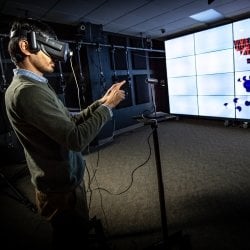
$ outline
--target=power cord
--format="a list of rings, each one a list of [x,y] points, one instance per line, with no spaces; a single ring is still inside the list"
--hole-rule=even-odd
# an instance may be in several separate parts
[[[153,132],[151,132],[148,137],[147,142],[149,146],[149,154],[146,160],[141,164],[134,169],[131,174],[131,180],[127,188],[126,188],[122,191],[118,193],[116,193],[112,192],[107,189],[102,187],[98,187],[94,189],[91,189],[91,192],[98,190],[99,191],[104,191],[111,195],[120,195],[125,193],[132,187],[134,179],[134,175],[136,171],[145,165],[149,160],[151,156],[152,149],[150,144],[150,140],[149,142],[151,135],[152,137]]]
[[[77,90],[77,94],[78,100],[79,109],[81,110],[80,91],[76,75],[74,70],[72,61],[72,57],[70,57],[70,63],[71,67],[75,82]]]
[[[131,181],[127,188],[123,190],[124,191],[118,193],[114,193],[105,188],[100,187],[97,179],[96,174],[97,173],[100,160],[100,154],[99,149],[97,153],[97,158],[96,167],[93,172],[93,176],[91,178],[90,176],[90,172],[86,164],[86,168],[88,175],[88,189],[85,191],[90,192],[89,203],[89,209],[90,211],[92,201],[93,191],[98,191],[100,196],[101,205],[101,209],[104,217],[104,219],[106,226],[106,232],[108,236],[109,234],[109,226],[108,221],[104,207],[103,202],[102,192],[100,191],[104,191],[111,195],[119,195],[123,194],[129,190],[132,186],[134,181],[134,175],[137,170],[146,164],[149,160],[151,156],[152,149],[150,143],[150,137],[152,136],[153,132],[152,132],[148,135],[147,142],[149,146],[149,154],[146,160],[141,164],[134,169],[131,174]],[[93,189],[91,187],[92,182],[93,184],[93,180],[95,180],[97,188]],[[137,249],[137,245],[134,241],[134,243]]]

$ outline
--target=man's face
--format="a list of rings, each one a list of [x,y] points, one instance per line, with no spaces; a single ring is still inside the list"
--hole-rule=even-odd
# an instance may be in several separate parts
[[[32,65],[35,71],[37,71],[36,73],[44,74],[45,73],[50,73],[54,72],[55,64],[51,57],[46,54],[41,50],[39,52],[30,55],[30,62]]]

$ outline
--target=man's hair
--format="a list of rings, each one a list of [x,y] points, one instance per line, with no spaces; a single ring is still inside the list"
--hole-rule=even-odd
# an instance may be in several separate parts
[[[43,36],[55,37],[56,39],[56,35],[55,33],[50,26],[38,20],[27,18],[23,19],[19,19],[14,21],[11,27],[10,34],[9,33],[10,38],[8,46],[8,51],[10,55],[11,59],[15,64],[24,60],[25,56],[21,51],[19,45],[19,41],[22,39],[27,39],[27,36],[33,31],[38,33]]]

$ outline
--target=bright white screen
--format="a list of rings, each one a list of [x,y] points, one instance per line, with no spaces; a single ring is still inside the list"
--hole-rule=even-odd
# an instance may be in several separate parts
[[[250,69],[250,64],[247,63],[247,59],[250,58],[250,56],[248,55],[243,55],[239,53],[241,52],[237,51],[234,51],[235,68],[235,71],[245,71]]]
[[[238,21],[233,23],[233,39],[236,40],[244,38],[250,37],[250,31],[249,27],[250,23],[250,19],[246,19],[244,20]]]
[[[169,90],[172,94],[173,95],[197,95],[196,80],[196,76],[190,76],[192,77],[187,77],[169,78],[168,81],[168,86]]]
[[[234,74],[232,73],[222,73],[218,74],[204,75],[197,76],[197,81],[198,95],[234,95]]]
[[[240,21],[177,38],[165,42],[168,85],[170,108],[170,113],[226,118],[250,119],[250,23],[250,19],[246,19]]]
[[[195,57],[193,56],[186,56],[188,57],[184,57],[173,59],[168,60],[167,63],[168,77],[174,77],[185,76],[189,76],[196,75],[195,64]]]
[[[232,27],[232,25],[226,25],[219,27],[210,29],[196,33],[195,34],[195,50],[196,54],[197,54],[214,51],[219,50],[227,49],[229,48],[233,48]]]
[[[194,42],[193,35],[188,35],[177,38],[168,41],[170,42],[166,43],[165,44],[166,57],[167,59],[181,57],[185,56],[194,55]]]
[[[201,116],[217,117],[230,118],[234,118],[235,116],[235,106],[231,103],[234,97],[235,96],[199,96],[198,98],[199,112]]]
[[[224,50],[213,52],[202,54],[197,55],[196,57],[196,61],[197,75],[209,74],[220,73],[233,72],[234,70],[233,57],[233,49],[227,49],[229,50]]]
[[[198,115],[197,96],[170,96],[169,100],[170,104],[170,109],[172,113],[179,114],[194,115]]]

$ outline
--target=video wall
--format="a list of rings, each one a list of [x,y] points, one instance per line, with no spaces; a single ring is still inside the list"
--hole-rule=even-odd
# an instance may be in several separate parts
[[[245,120],[250,119],[250,23],[250,19],[246,19],[240,21],[176,38],[165,41],[165,47],[170,113],[175,114],[189,115],[211,117],[239,119]]]

